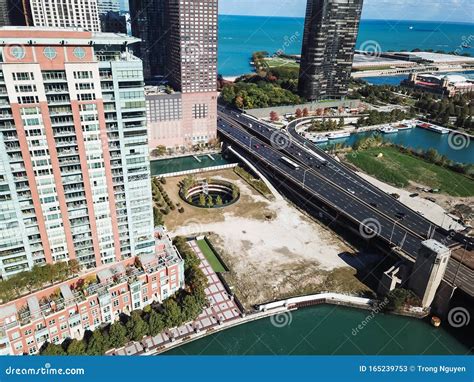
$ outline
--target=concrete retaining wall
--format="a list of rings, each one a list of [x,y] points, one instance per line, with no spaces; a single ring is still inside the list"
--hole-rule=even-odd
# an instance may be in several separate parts
[[[265,311],[278,308],[286,307],[297,304],[311,302],[311,301],[320,300],[324,301],[324,303],[332,303],[344,305],[346,304],[351,306],[370,307],[374,300],[358,297],[334,293],[320,293],[322,294],[317,294],[287,299],[260,305],[258,307],[259,311]]]
[[[184,176],[182,175],[195,174],[205,172],[215,171],[225,169],[232,168],[238,165],[238,163],[233,163],[229,164],[223,165],[196,169],[188,170],[177,172],[168,173],[157,175],[159,177],[165,177],[165,178],[169,177]]]
[[[246,110],[246,114],[252,115],[258,118],[268,118],[271,111],[276,111],[279,115],[283,115],[289,113],[294,113],[298,108],[302,110],[306,107],[311,113],[321,108],[329,108],[342,106],[352,108],[357,108],[360,104],[360,100],[333,100],[335,101],[319,102],[315,102],[303,104],[273,107],[256,109],[252,109]]]

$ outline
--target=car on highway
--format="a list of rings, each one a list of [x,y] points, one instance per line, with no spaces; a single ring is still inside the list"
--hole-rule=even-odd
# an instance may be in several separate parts
[[[254,144],[254,148],[257,149],[261,148],[260,147],[260,145],[258,144]]]

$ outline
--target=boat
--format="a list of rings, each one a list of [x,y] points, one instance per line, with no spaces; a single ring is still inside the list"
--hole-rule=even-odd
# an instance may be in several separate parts
[[[417,127],[422,128],[441,134],[447,134],[449,133],[449,129],[439,126],[428,123],[423,122],[419,122],[418,124],[417,122]]]
[[[410,122],[408,123],[401,123],[397,125],[393,126],[393,127],[399,131],[408,130],[414,128],[416,125],[414,123]]]
[[[412,30],[415,28],[413,26],[409,26],[409,29]]]
[[[378,131],[384,134],[390,134],[397,133],[398,131],[398,130],[390,126],[385,126],[383,127],[378,129]]]
[[[328,141],[328,138],[324,136],[320,135],[317,136],[311,139],[312,142],[315,143],[323,143]]]
[[[328,139],[337,139],[350,137],[351,134],[348,132],[339,132],[335,133],[330,133],[327,135]]]

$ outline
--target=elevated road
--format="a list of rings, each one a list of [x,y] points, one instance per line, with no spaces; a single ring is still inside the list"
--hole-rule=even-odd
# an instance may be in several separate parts
[[[281,181],[290,182],[324,203],[336,209],[344,216],[359,225],[361,235],[367,237],[377,236],[393,247],[405,254],[407,258],[415,259],[422,241],[428,238],[433,238],[448,246],[462,245],[467,248],[472,249],[472,240],[468,238],[457,238],[451,233],[440,228],[392,197],[358,176],[352,171],[318,148],[314,145],[309,145],[304,138],[299,136],[290,124],[288,135],[235,110],[230,110],[219,105],[218,131],[232,144],[236,144],[261,165],[272,168],[278,174]],[[448,266],[445,279],[453,285],[458,286],[474,297],[474,271],[452,257]],[[299,169],[291,168],[280,159],[284,155],[299,165]]]

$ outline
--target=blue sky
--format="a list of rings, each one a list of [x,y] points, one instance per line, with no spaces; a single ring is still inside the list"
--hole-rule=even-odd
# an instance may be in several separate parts
[[[474,22],[474,0],[364,0],[363,18],[380,19],[434,20],[441,21]],[[306,0],[219,0],[220,14],[258,15],[279,16],[284,16],[293,17],[304,16]]]

